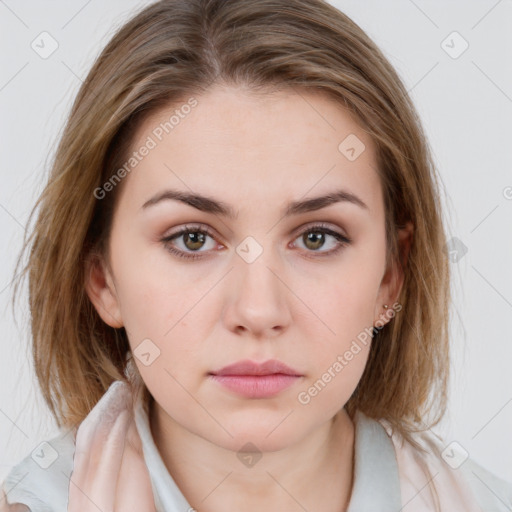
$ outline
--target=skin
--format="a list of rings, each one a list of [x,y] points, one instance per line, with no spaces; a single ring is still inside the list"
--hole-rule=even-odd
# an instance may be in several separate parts
[[[382,304],[394,304],[404,280],[397,264],[386,265],[384,201],[372,141],[347,110],[320,93],[287,90],[258,97],[245,89],[217,86],[198,98],[198,105],[124,178],[114,215],[108,257],[90,268],[86,292],[105,322],[114,327],[126,327],[132,351],[146,338],[159,348],[160,354],[148,367],[135,357],[138,370],[155,401],[149,416],[154,439],[167,468],[191,505],[199,511],[316,510],[340,512],[349,502],[353,478],[354,425],[343,407],[356,387],[366,365],[369,343],[305,406],[296,397],[315,383],[349,347],[357,335],[380,319],[387,321]],[[293,385],[272,398],[254,399],[238,396],[210,379],[208,373],[242,359],[261,361],[277,358],[303,375]],[[205,212],[175,200],[164,200],[145,209],[141,205],[167,188],[206,195],[228,204],[239,214],[233,219]],[[342,201],[318,210],[284,218],[281,211],[290,202],[319,196],[343,188],[360,198],[368,208]],[[131,151],[141,147],[155,128],[175,111],[176,104],[152,115],[137,129]],[[337,247],[337,239],[326,233],[324,243],[308,242],[305,231],[320,222],[352,241],[337,252],[322,256]],[[203,246],[182,236],[167,244],[161,240],[187,225],[211,228],[215,237],[206,236]],[[349,134],[355,134],[367,148],[352,162],[337,147]],[[235,251],[247,236],[254,237],[263,252],[250,264]],[[236,455],[248,441],[263,455],[257,463],[247,467]],[[170,246],[202,256],[194,260],[182,259],[168,251]],[[410,244],[411,226],[398,233],[406,254]]]

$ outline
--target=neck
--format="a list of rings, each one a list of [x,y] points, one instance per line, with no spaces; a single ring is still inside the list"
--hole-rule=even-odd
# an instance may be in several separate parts
[[[354,425],[344,408],[329,421],[310,432],[298,442],[274,451],[263,452],[260,459],[253,465],[241,463],[237,453],[213,443],[185,429],[166,414],[153,399],[150,404],[149,417],[153,438],[164,463],[172,477],[191,506],[201,512],[228,512],[242,510],[249,512],[265,510],[284,510],[288,511],[319,510],[327,512],[340,512],[346,510],[349,501],[353,477],[354,437]]]

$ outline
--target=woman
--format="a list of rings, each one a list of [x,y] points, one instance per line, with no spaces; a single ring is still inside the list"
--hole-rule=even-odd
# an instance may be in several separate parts
[[[512,488],[434,436],[430,430],[445,414],[448,370],[449,270],[436,173],[417,114],[398,75],[367,35],[346,16],[322,0],[192,1],[165,0],[151,5],[122,27],[100,55],[79,92],[58,149],[50,180],[39,201],[28,266],[35,370],[45,399],[63,432],[13,469],[3,485],[5,510],[24,504],[32,511],[147,510],[306,510],[337,511],[508,510],[512,504]]]

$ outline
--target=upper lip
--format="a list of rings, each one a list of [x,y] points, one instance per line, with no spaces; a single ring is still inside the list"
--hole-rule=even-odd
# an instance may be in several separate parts
[[[249,360],[245,360],[239,361],[224,367],[217,371],[211,373],[215,375],[254,375],[258,376],[262,375],[281,374],[301,376],[300,372],[296,371],[277,359],[273,359],[260,363]]]

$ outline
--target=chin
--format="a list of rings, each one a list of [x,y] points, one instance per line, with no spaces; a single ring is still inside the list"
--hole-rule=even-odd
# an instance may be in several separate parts
[[[300,440],[301,436],[296,433],[291,434],[289,430],[284,430],[280,434],[274,433],[268,436],[268,432],[255,428],[250,429],[240,429],[240,431],[232,432],[233,437],[228,439],[224,437],[221,439],[215,439],[209,438],[208,440],[227,450],[235,452],[238,454],[241,452],[253,452],[261,453],[278,451],[289,447]]]
[[[289,411],[282,414],[271,413],[266,415],[262,412],[247,414],[242,417],[233,418],[229,421],[223,421],[223,425],[230,435],[223,428],[211,429],[197,433],[207,440],[226,449],[237,452],[248,443],[255,446],[261,452],[271,452],[280,450],[288,447],[299,441],[307,435],[308,431],[303,423],[293,418],[293,413],[287,418]]]

